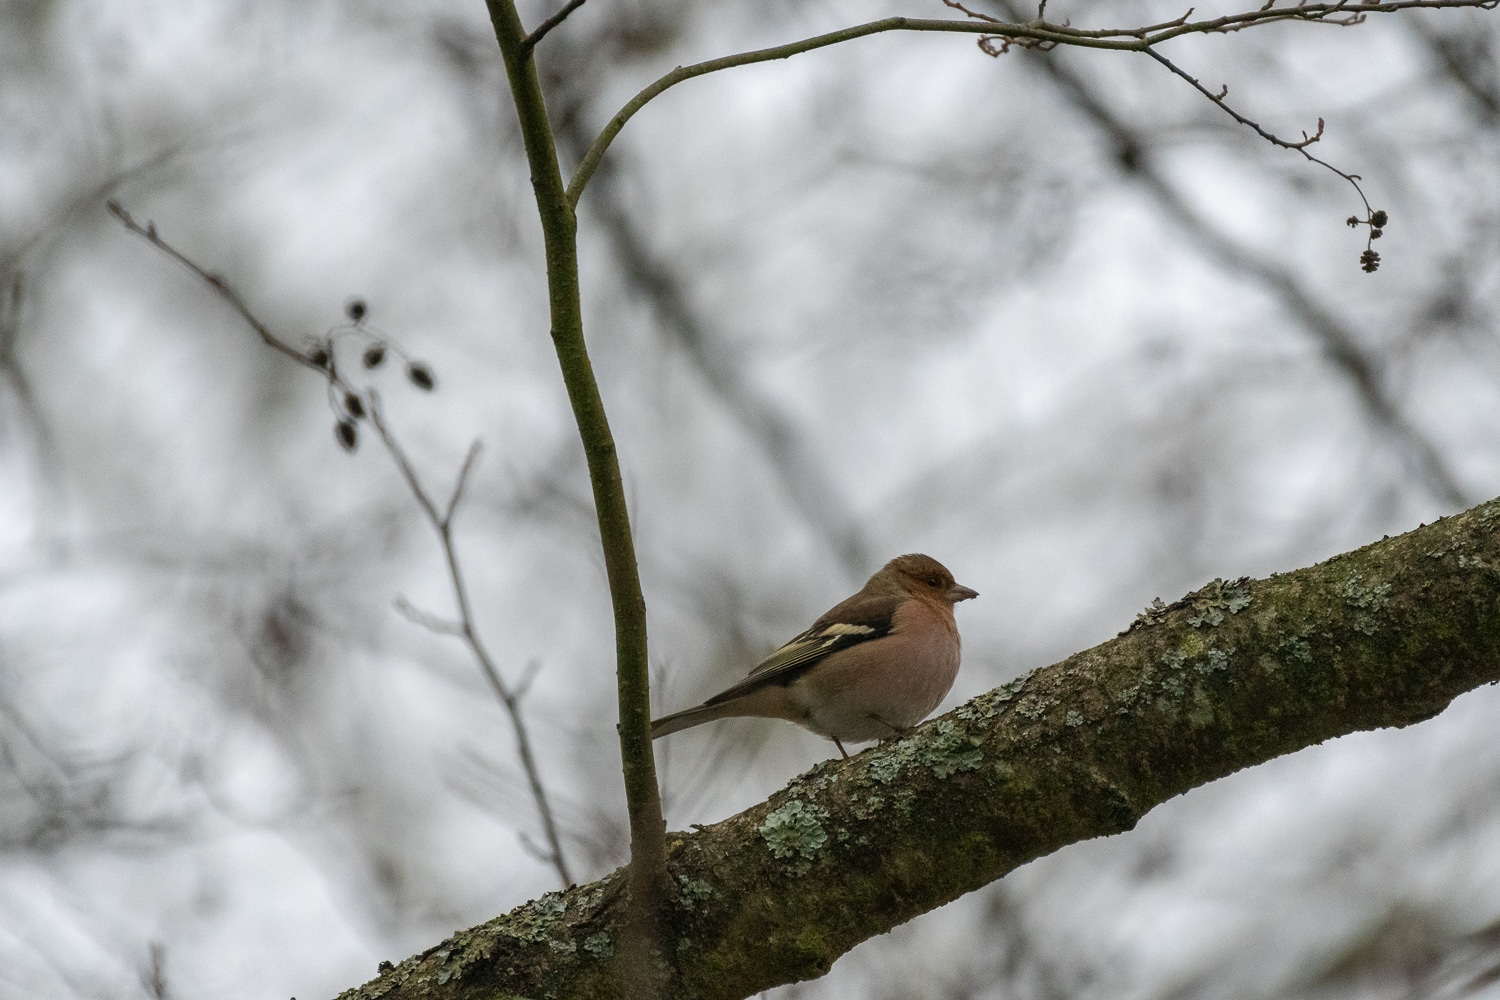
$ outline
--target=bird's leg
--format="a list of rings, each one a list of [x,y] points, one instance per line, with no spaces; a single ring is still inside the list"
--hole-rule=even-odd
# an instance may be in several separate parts
[[[844,759],[849,759],[850,756],[845,749],[839,739],[835,737],[831,737],[842,755]]]

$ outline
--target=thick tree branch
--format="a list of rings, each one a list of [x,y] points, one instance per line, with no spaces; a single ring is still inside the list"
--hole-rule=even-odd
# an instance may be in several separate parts
[[[1258,581],[1216,582],[1168,606],[1154,606],[1118,637],[973,700],[897,742],[815,767],[764,803],[696,833],[669,835],[680,984],[673,997],[740,998],[778,984],[819,976],[854,945],[1001,877],[1021,864],[1076,841],[1130,830],[1147,811],[1175,795],[1243,768],[1355,731],[1410,724],[1435,716],[1457,695],[1500,679],[1500,499],[1445,520],[1304,569]],[[594,884],[541,898],[413,957],[343,1000],[532,996],[611,997],[611,957],[623,916],[619,872]]]

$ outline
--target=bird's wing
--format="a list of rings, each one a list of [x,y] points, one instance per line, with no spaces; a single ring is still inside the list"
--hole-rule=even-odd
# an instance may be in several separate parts
[[[840,650],[889,635],[893,628],[895,611],[906,598],[900,595],[867,595],[862,593],[850,598],[825,614],[807,630],[790,640],[757,665],[744,680],[707,700],[704,705],[714,705],[740,696],[752,690],[771,684],[788,685],[817,663]]]

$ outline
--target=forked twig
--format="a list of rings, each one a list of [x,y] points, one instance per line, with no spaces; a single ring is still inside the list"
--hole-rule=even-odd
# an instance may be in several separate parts
[[[436,633],[460,637],[464,636],[462,623],[441,617],[418,608],[402,595],[397,595],[392,604],[398,613],[412,623]]]
[[[418,609],[399,596],[394,605],[402,616],[436,634],[456,636],[465,642],[492,691],[510,718],[519,756],[549,846],[537,855],[552,865],[566,887],[574,882],[566,861],[552,807],[543,784],[522,711],[522,700],[539,667],[529,663],[518,686],[508,686],[477,630],[466,583],[453,538],[453,522],[481,448],[477,440],[469,448],[452,491],[441,508],[422,483],[409,458],[387,425],[378,393],[372,388],[361,389],[342,375],[332,349],[334,333],[318,341],[314,347],[301,351],[273,333],[255,314],[224,278],[204,268],[159,235],[153,222],[139,224],[119,202],[110,199],[107,209],[129,230],[188,269],[230,304],[267,345],[319,374],[329,383],[331,397],[343,393],[333,404],[342,417],[338,425],[339,441],[350,450],[355,441],[354,421],[368,419],[424,515],[439,537],[459,614],[458,620],[444,619]],[[406,374],[421,389],[433,388],[432,373],[421,363],[408,361]],[[365,367],[376,367],[389,345],[382,342],[366,351]],[[363,302],[349,308],[357,330],[364,313]]]
[[[1358,182],[1361,178],[1357,175],[1347,173],[1308,152],[1308,147],[1320,141],[1325,133],[1325,119],[1318,118],[1316,133],[1309,135],[1304,130],[1301,141],[1292,141],[1281,138],[1239,112],[1227,102],[1228,88],[1226,83],[1218,93],[1212,92],[1198,80],[1155,49],[1147,48],[1146,54],[1186,81],[1213,103],[1224,111],[1238,123],[1250,129],[1271,144],[1300,153],[1308,160],[1324,167],[1350,183],[1364,202],[1367,212],[1373,211]]]
[[[1301,141],[1292,141],[1284,139],[1237,111],[1227,100],[1228,88],[1226,83],[1217,94],[1211,91],[1197,79],[1152,47],[1146,47],[1145,53],[1179,77],[1186,81],[1206,98],[1225,112],[1239,124],[1248,128],[1273,145],[1299,153],[1308,161],[1323,167],[1349,183],[1360,197],[1365,209],[1364,218],[1350,217],[1348,224],[1352,227],[1363,225],[1368,227],[1367,246],[1360,259],[1363,269],[1369,273],[1378,269],[1379,257],[1370,244],[1383,235],[1383,228],[1388,220],[1387,213],[1373,209],[1360,183],[1360,175],[1346,172],[1310,152],[1308,148],[1322,139],[1325,131],[1325,122],[1323,118],[1318,119],[1316,131],[1310,135],[1304,130]]]
[[[522,40],[519,47],[522,55],[529,53],[541,40],[548,33],[563,22],[572,13],[584,4],[587,0],[570,0],[567,4],[557,13],[543,22]]]
[[[557,871],[565,887],[574,883],[563,852],[558,830],[539,771],[522,711],[522,700],[536,672],[529,664],[522,684],[514,688],[507,685],[491,654],[477,631],[467,587],[453,537],[453,522],[467,482],[481,449],[478,440],[472,444],[462,465],[452,492],[442,512],[423,487],[404,451],[392,434],[385,420],[377,397],[373,397],[368,417],[407,482],[427,518],[439,537],[459,613],[459,620],[450,622],[419,612],[414,607],[404,613],[409,619],[438,634],[453,635],[464,641],[494,693],[510,717],[520,759],[549,844],[547,859]]]

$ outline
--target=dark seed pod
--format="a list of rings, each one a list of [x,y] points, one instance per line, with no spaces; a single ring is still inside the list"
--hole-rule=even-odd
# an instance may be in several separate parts
[[[386,351],[385,345],[376,344],[367,348],[363,355],[363,364],[366,369],[373,369],[382,364],[385,357]]]
[[[1369,235],[1371,239],[1380,239],[1383,235],[1383,229],[1375,228],[1371,230]]]
[[[432,391],[435,387],[435,379],[431,370],[423,362],[410,362],[407,367],[407,376],[414,385],[425,391]]]
[[[1361,254],[1360,260],[1362,270],[1368,273],[1373,273],[1378,270],[1380,262],[1380,254],[1370,249],[1368,249]]]
[[[308,359],[315,367],[327,369],[330,359],[329,353],[324,347],[316,347],[308,354]]]
[[[364,417],[366,412],[363,402],[360,396],[353,392],[346,392],[344,399],[344,405],[345,409],[350,416],[356,419]]]
[[[346,301],[345,306],[345,312],[348,318],[353,322],[357,324],[363,320],[367,313],[367,304],[362,298],[354,297]]]
[[[1370,220],[1371,225],[1377,229],[1381,229],[1385,228],[1388,222],[1388,214],[1383,210],[1377,210],[1371,215]]]
[[[1350,216],[1346,221],[1346,225],[1351,228],[1354,228],[1361,224],[1361,220],[1356,216]]]
[[[355,423],[351,420],[344,419],[337,422],[335,430],[336,438],[343,449],[347,452],[352,452],[356,449],[358,442],[358,432]]]

